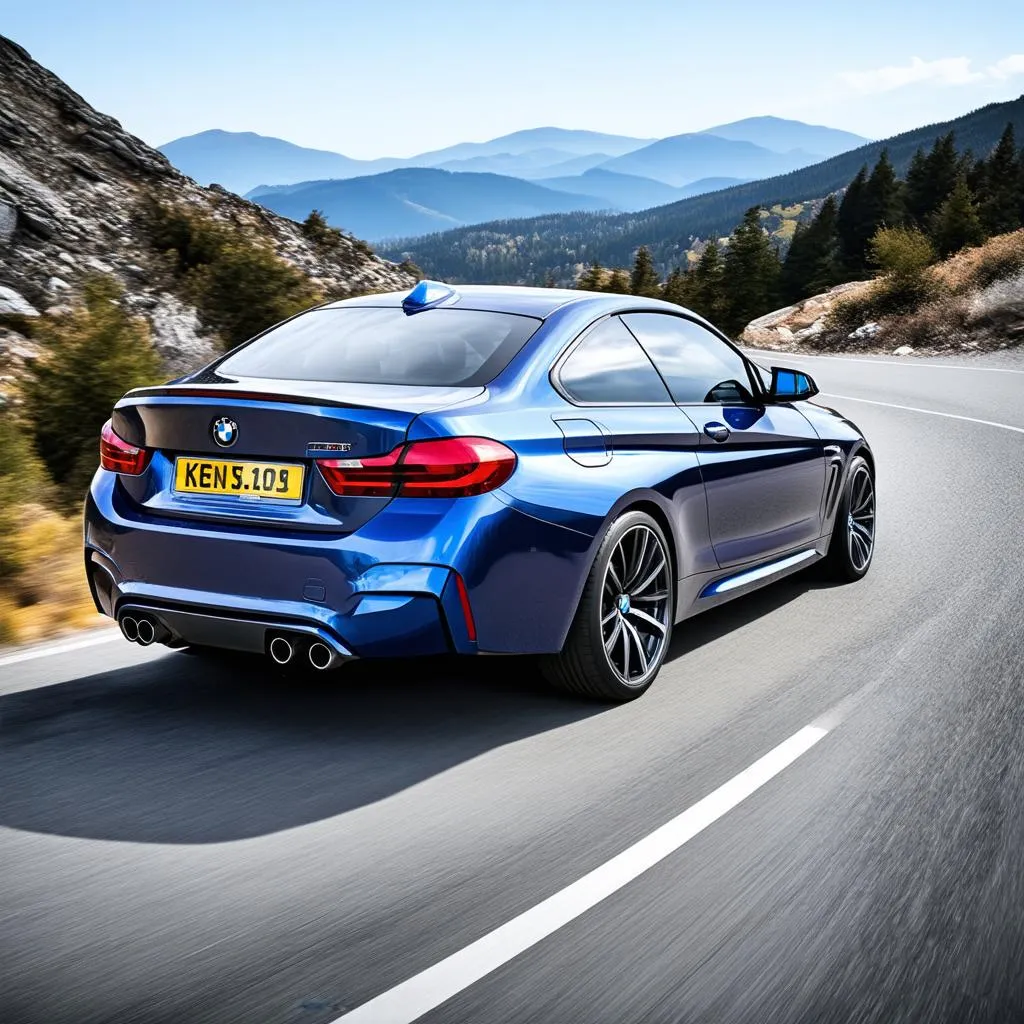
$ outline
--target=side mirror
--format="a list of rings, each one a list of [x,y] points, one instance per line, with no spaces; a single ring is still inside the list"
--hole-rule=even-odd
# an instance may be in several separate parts
[[[769,397],[776,402],[788,402],[808,399],[818,394],[819,390],[812,378],[805,372],[797,370],[772,366],[771,371],[772,376]]]

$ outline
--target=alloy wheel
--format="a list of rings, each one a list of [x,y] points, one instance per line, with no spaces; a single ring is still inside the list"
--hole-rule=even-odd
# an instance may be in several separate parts
[[[870,472],[865,465],[861,465],[856,469],[850,485],[850,500],[847,524],[848,548],[851,564],[858,573],[863,572],[871,560],[873,550],[875,529],[875,499],[873,483]]]
[[[636,525],[625,531],[613,550],[606,566],[601,605],[601,633],[608,662],[621,681],[631,686],[642,685],[661,662],[671,622],[670,600],[671,592],[670,562],[663,543],[656,533],[646,525]]]

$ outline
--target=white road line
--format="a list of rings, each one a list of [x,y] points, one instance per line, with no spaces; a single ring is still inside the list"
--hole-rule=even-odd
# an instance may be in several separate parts
[[[1024,434],[1024,427],[1020,427],[941,411],[912,407],[891,403],[831,393],[821,392],[824,397],[846,401],[852,401],[890,408],[938,416],[1004,429]]]
[[[803,728],[707,796],[618,855],[550,897],[457,952],[336,1019],[332,1024],[409,1024],[522,953],[619,890],[677,850],[756,791],[819,742],[830,730],[814,723]]]
[[[40,658],[60,655],[68,653],[109,642],[120,637],[120,633],[114,630],[98,635],[94,635],[69,642],[49,644],[42,646],[0,657],[0,668],[11,665]]]
[[[1024,370],[1009,368],[952,364],[936,364],[920,362],[913,358],[909,358],[901,360],[887,360],[825,355],[813,355],[805,353],[785,352],[770,350],[749,349],[748,351],[761,355],[772,356],[791,356],[796,359],[809,359],[834,362],[851,362],[878,365],[957,370],[966,370],[1020,374],[1024,374]]]

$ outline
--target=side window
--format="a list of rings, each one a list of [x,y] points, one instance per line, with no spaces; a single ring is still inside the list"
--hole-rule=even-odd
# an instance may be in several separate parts
[[[582,402],[608,404],[630,403],[641,404],[667,404],[671,399],[656,370],[634,337],[617,317],[612,317],[600,323],[588,333],[560,367],[557,378],[569,397]]]
[[[742,357],[716,336],[695,322],[679,317],[656,313],[630,313],[622,318],[636,337],[664,379],[675,401],[681,404],[706,403],[743,404],[751,401],[751,384],[746,365]]]

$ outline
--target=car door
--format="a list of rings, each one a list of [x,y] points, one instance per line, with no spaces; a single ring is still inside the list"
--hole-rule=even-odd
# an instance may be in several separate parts
[[[590,326],[553,367],[552,382],[570,405],[553,417],[562,433],[565,452],[579,465],[594,467],[594,474],[586,479],[588,493],[601,496],[602,507],[612,507],[621,496],[634,491],[655,490],[665,498],[665,507],[672,510],[674,532],[687,554],[678,568],[682,575],[717,568],[707,529],[706,496],[697,455],[703,445],[697,428],[673,401],[661,377],[637,341],[617,316],[608,316]]]
[[[675,402],[690,418],[702,436],[698,456],[706,488],[710,533],[717,561],[723,567],[759,561],[815,543],[822,533],[822,501],[826,475],[826,462],[822,442],[809,422],[792,404],[767,404],[760,378],[755,378],[746,359],[729,343],[695,320],[667,313],[637,312],[622,317],[662,376]]]

